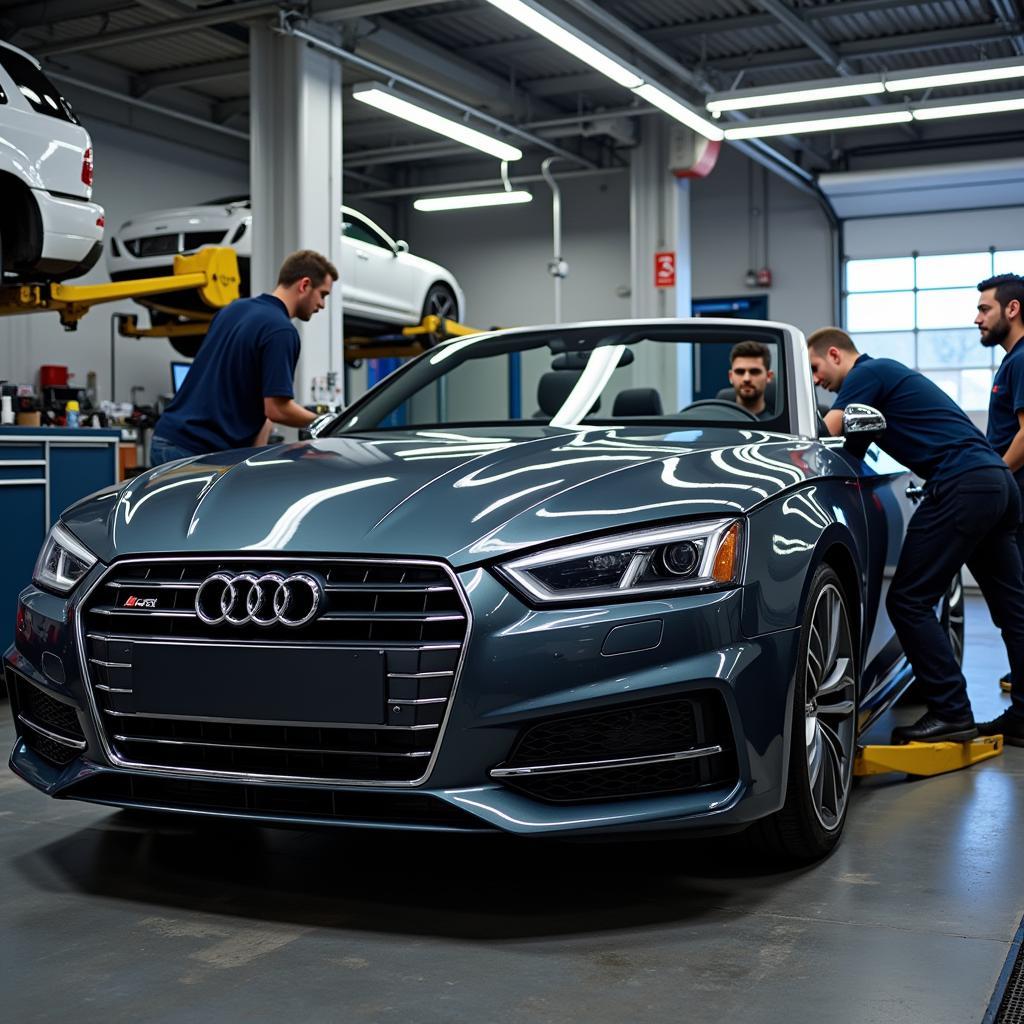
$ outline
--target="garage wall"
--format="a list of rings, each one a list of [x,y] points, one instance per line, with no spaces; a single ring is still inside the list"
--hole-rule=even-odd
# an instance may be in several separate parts
[[[807,333],[833,321],[834,263],[828,220],[817,201],[761,168],[734,149],[726,145],[713,172],[707,178],[694,181],[691,188],[693,295],[695,299],[767,294],[769,319],[791,323]],[[748,269],[759,269],[765,263],[774,272],[771,288],[749,288],[743,280]]]
[[[844,228],[845,255],[849,258],[866,258],[910,255],[915,251],[923,255],[981,251],[991,247],[1002,249],[1024,249],[1024,239],[1021,228],[1024,223],[1024,206],[1017,207],[945,212],[858,219],[847,221]]]
[[[108,229],[117,227],[130,216],[156,208],[169,207],[248,190],[248,164],[208,155],[149,135],[143,135],[99,121],[88,122],[95,155],[95,200],[104,206]],[[72,383],[84,387],[88,370],[97,372],[99,399],[110,399],[110,340],[112,311],[142,312],[132,301],[98,307],[86,316],[74,333],[63,332],[55,313],[0,318],[0,378],[37,384],[39,364],[66,364],[75,375]],[[170,389],[170,361],[179,358],[165,339],[116,338],[116,401],[128,401],[133,384],[144,387],[140,400],[148,404]],[[88,275],[69,283],[84,284],[108,281],[103,257]]]

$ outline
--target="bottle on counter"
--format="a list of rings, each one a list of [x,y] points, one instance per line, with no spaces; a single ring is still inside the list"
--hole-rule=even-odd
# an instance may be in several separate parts
[[[66,404],[65,410],[66,418],[66,426],[70,428],[78,428],[80,425],[80,413],[79,402],[74,400],[69,400]]]
[[[12,396],[4,394],[0,400],[0,424],[5,425],[10,425],[15,423],[15,414],[13,406]]]

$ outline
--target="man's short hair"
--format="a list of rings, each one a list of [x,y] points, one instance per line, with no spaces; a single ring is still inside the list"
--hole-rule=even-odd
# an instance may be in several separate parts
[[[288,287],[305,277],[309,277],[314,287],[318,287],[329,275],[335,282],[340,278],[335,266],[324,255],[312,250],[299,250],[289,255],[282,264],[278,276],[277,285]]]
[[[834,347],[841,351],[854,352],[858,350],[849,334],[839,328],[831,326],[827,326],[817,329],[806,338],[808,348],[813,349],[816,355],[823,356],[828,349]]]
[[[736,358],[761,358],[767,371],[771,368],[771,349],[765,344],[757,341],[745,340],[734,345],[730,352],[730,367]]]
[[[977,287],[980,293],[994,288],[996,300],[1004,310],[1010,301],[1017,299],[1024,311],[1024,277],[1013,274],[1007,273],[989,278],[979,283]]]

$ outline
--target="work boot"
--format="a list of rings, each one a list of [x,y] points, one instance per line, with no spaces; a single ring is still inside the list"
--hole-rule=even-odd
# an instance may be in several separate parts
[[[954,720],[946,720],[929,711],[911,725],[893,728],[891,743],[896,744],[903,744],[911,742],[964,742],[975,738],[979,733],[972,716]],[[1024,739],[1024,728],[1022,728],[1022,739]]]
[[[978,733],[983,736],[1002,735],[1006,744],[1024,748],[1024,718],[1010,710],[1006,710],[994,720],[977,724]]]
[[[999,679],[999,687],[1002,692],[1006,693],[1010,693],[1012,689],[1012,682],[1009,672]]]

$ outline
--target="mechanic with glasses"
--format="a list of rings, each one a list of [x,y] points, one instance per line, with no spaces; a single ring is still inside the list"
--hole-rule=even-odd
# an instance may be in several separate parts
[[[300,352],[300,337],[291,319],[309,320],[323,308],[339,272],[327,258],[311,250],[301,250],[289,255],[281,266],[274,292],[234,301],[216,315],[183,384],[155,426],[150,449],[150,466],[213,452],[267,444],[272,423],[296,427],[307,427],[317,416],[294,401],[294,376]]]
[[[808,353],[815,383],[837,394],[833,407],[824,417],[830,435],[842,434],[844,409],[857,402],[881,411],[887,424],[877,441],[879,447],[926,481],[924,498],[912,516],[886,600],[886,609],[927,701],[927,711],[917,722],[893,730],[893,742],[967,741],[979,735],[1003,734],[1007,742],[1024,742],[1024,729],[1009,731],[1003,716],[991,722],[975,723],[965,679],[935,610],[956,574],[965,564],[977,581],[1003,636],[1014,678],[1024,679],[1024,566],[1016,539],[1021,520],[1021,495],[1008,467],[962,409],[932,381],[894,360],[859,353],[848,334],[836,327],[823,327],[807,337]],[[1011,693],[1013,712],[1024,720],[1024,691]]]

